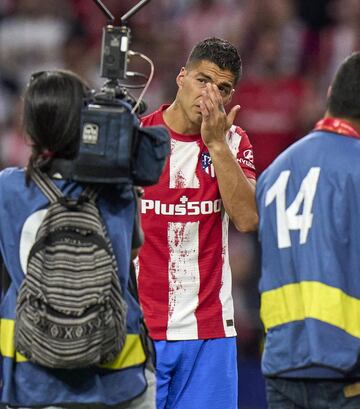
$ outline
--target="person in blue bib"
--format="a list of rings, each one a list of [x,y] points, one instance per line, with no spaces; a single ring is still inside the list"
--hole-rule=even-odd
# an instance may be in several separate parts
[[[262,264],[260,284],[261,300],[261,315],[266,331],[266,336],[262,362],[262,371],[266,378],[269,409],[356,408],[360,407],[360,224],[360,52],[356,52],[347,58],[339,68],[329,89],[326,114],[310,133],[283,152],[259,178],[256,195],[260,218],[259,231],[262,253]]]
[[[0,173],[0,250],[4,268],[2,274],[0,319],[0,339],[2,367],[1,380],[1,402],[9,407],[32,408],[78,408],[155,409],[155,387],[148,388],[145,375],[146,355],[140,334],[141,311],[138,303],[128,289],[134,222],[136,209],[134,196],[114,187],[102,189],[97,198],[97,205],[111,243],[117,264],[119,279],[127,306],[127,334],[124,347],[113,361],[105,365],[74,369],[49,368],[33,363],[15,350],[14,335],[17,294],[27,272],[27,259],[50,202],[31,178],[31,170],[36,168],[49,175],[64,195],[77,198],[86,186],[62,178],[60,174],[52,174],[50,170],[53,158],[74,159],[77,154],[80,138],[80,113],[88,90],[84,82],[72,72],[59,70],[33,74],[25,92],[23,120],[32,148],[32,153],[26,168],[7,168]]]

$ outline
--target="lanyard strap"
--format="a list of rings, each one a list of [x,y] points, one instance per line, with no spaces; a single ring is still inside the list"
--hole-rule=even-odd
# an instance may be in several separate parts
[[[340,119],[327,117],[322,119],[316,123],[314,130],[327,131],[334,132],[339,134],[344,135],[360,138],[360,133],[356,131],[354,127],[348,122],[344,120]]]

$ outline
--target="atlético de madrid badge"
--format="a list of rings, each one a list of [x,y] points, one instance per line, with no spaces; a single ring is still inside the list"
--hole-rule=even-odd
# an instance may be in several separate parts
[[[214,178],[215,176],[215,172],[209,152],[205,152],[201,154],[201,164],[202,168],[210,177]]]

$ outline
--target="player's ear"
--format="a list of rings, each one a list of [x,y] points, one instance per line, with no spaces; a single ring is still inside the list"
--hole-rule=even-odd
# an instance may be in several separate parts
[[[183,86],[184,78],[187,72],[188,71],[184,68],[186,67],[182,67],[179,73],[176,78],[176,82],[179,88],[181,88]]]
[[[232,89],[229,95],[227,96],[225,102],[224,100],[224,105],[226,105],[230,103],[234,94],[235,90],[236,89]]]
[[[328,99],[331,95],[332,91],[332,87],[331,84],[328,88],[327,93],[327,97]]]

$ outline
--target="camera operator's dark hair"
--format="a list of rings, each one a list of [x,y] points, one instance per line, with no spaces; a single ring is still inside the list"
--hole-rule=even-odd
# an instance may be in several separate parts
[[[58,158],[71,159],[75,158],[78,151],[80,139],[80,117],[84,99],[88,89],[85,83],[75,74],[69,71],[58,70],[33,73],[24,95],[24,104],[23,125],[31,140],[32,152],[26,171],[28,181],[31,168],[38,167],[45,171],[49,168],[52,158]]]
[[[330,94],[328,100],[328,110],[331,115],[335,117],[350,118],[360,120],[360,52],[355,52],[343,62],[338,70],[331,86]]]
[[[190,67],[204,60],[214,63],[222,70],[227,70],[234,74],[235,80],[235,85],[241,77],[242,69],[242,64],[240,56],[236,48],[232,44],[225,40],[215,37],[211,37],[199,42],[192,50],[187,60],[186,67]]]

